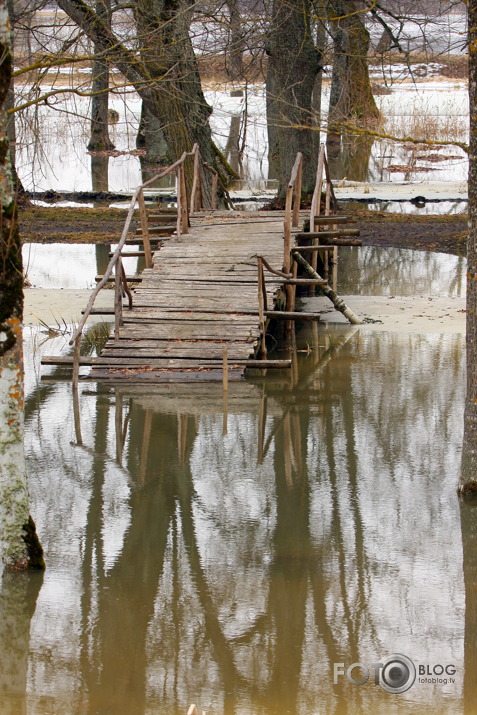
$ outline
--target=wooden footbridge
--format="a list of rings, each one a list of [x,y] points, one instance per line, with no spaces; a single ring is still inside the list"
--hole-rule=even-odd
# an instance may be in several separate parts
[[[337,207],[324,150],[320,149],[315,190],[309,215],[311,232],[299,231],[302,163],[302,155],[298,153],[287,191],[285,212],[252,216],[233,211],[201,210],[200,155],[196,145],[191,153],[184,153],[180,160],[137,189],[132,199],[121,238],[104,275],[96,277],[98,282],[71,341],[75,351],[71,357],[43,357],[42,364],[73,364],[73,382],[78,382],[80,366],[92,367],[86,379],[104,381],[154,382],[196,380],[223,380],[225,388],[229,380],[240,379],[247,368],[290,367],[290,360],[268,360],[265,339],[268,323],[273,319],[284,320],[289,331],[293,320],[319,320],[319,314],[295,312],[296,285],[319,286],[351,322],[360,322],[335,293],[338,245],[359,245],[357,229],[343,227],[349,219],[336,215]],[[97,293],[114,279],[114,330],[98,357],[81,357],[80,346],[86,320],[92,314],[106,312],[93,307]],[[146,210],[145,192],[156,179],[177,172],[177,209]],[[143,256],[146,267],[139,276],[127,277],[122,260],[128,256]],[[191,193],[186,192],[185,163],[192,160],[194,169]],[[139,206],[140,228],[132,234],[133,216]],[[212,172],[213,194],[215,198],[218,179],[216,172],[204,164],[204,169]],[[305,270],[304,277],[299,275],[299,266]]]

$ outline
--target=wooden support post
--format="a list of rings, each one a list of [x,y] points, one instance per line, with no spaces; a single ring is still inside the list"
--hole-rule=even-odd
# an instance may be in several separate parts
[[[179,168],[180,170],[179,178],[179,182],[181,197],[181,230],[183,234],[189,234],[189,229],[188,206],[187,193],[185,175],[185,169],[184,164],[181,164]]]
[[[83,445],[81,429],[80,412],[79,397],[78,384],[73,384],[73,402],[74,418],[74,422],[76,441],[78,445]]]
[[[80,333],[75,340],[74,344],[73,365],[73,375],[72,373],[73,390],[78,388],[79,375],[80,355],[81,333]]]
[[[192,191],[191,189],[190,209],[192,213],[200,209],[201,190],[200,179],[200,164],[199,166],[200,156],[199,149],[196,143],[193,148],[194,162]]]
[[[265,277],[264,274],[263,259],[260,259],[259,263],[260,279],[261,286],[263,299],[263,304],[264,312],[268,311],[268,307],[266,287]]]
[[[291,263],[290,251],[291,247],[291,225],[292,217],[291,217],[293,193],[293,188],[289,186],[286,192],[284,230],[284,260],[283,271],[286,273],[290,273]],[[286,305],[285,311],[290,313],[293,309],[292,307],[294,300],[294,291],[291,285],[285,285]],[[285,325],[285,335],[286,339],[289,339],[291,328],[291,323],[287,322]]]
[[[224,392],[228,392],[228,348],[225,343],[223,346],[223,388]]]
[[[115,319],[114,338],[115,342],[119,342],[119,331],[120,327],[123,323],[122,314],[122,260],[119,254],[115,266],[115,296],[114,301]]]
[[[262,257],[257,257],[258,287],[259,320],[259,324],[261,333],[260,346],[260,358],[267,358],[265,331],[264,298],[264,278],[262,261]]]
[[[338,267],[338,247],[333,245],[332,271],[332,288],[335,292],[337,289]]]
[[[299,162],[294,190],[293,216],[292,221],[292,227],[298,227],[299,223],[299,217],[301,201],[302,183],[303,156],[300,154]]]
[[[325,146],[322,144],[319,151],[315,188],[313,196],[310,214],[310,231],[315,227],[315,218],[321,214],[321,196],[323,181],[323,174],[325,158]],[[318,255],[314,253],[311,258],[311,266],[316,272]],[[315,295],[315,287],[311,285],[309,294],[311,296]],[[313,245],[319,245],[319,239],[313,239]]]
[[[121,262],[122,281],[124,289],[124,290],[128,298],[128,306],[131,311],[133,307],[133,298],[132,293],[127,284],[127,279],[123,263]]]
[[[181,184],[181,166],[178,166],[176,170],[176,176],[177,198],[177,209],[176,232],[177,236],[180,240],[182,232],[182,207]]]
[[[293,188],[288,187],[286,192],[284,226],[284,254],[283,271],[289,274],[291,262],[290,259],[291,237],[291,216],[293,192]]]
[[[148,222],[143,190],[141,189],[138,195],[138,200],[140,216],[143,247],[144,245],[145,262],[146,268],[152,268],[152,258]]]
[[[315,223],[315,219],[321,212],[321,194],[323,178],[323,173],[325,154],[325,148],[322,143],[319,150],[316,178],[315,187],[310,210],[310,230],[312,230]]]

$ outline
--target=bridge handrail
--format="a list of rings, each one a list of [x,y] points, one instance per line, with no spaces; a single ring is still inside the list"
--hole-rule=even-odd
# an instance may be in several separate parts
[[[291,264],[291,231],[292,227],[297,227],[299,222],[299,214],[301,197],[302,181],[303,155],[298,151],[292,170],[290,180],[287,187],[285,201],[284,234],[284,271],[289,273]]]
[[[194,156],[194,169],[190,205],[192,211],[199,210],[202,205],[202,199],[200,175],[200,152],[197,142],[190,152],[184,152],[179,159],[169,166],[163,169],[148,180],[137,187],[131,199],[123,230],[117,247],[102,277],[91,295],[82,317],[69,342],[70,346],[74,344],[73,371],[73,385],[77,387],[79,371],[80,343],[84,327],[90,315],[98,293],[108,281],[114,269],[115,273],[115,298],[114,302],[115,322],[115,340],[118,340],[119,328],[122,323],[122,293],[124,289],[129,299],[129,307],[132,308],[132,296],[128,289],[121,254],[127,238],[135,209],[139,205],[142,234],[146,268],[152,267],[152,257],[143,190],[159,179],[174,172],[177,172],[177,226],[176,233],[179,238],[183,233],[187,234],[189,229],[189,207],[185,177],[184,165],[187,157]],[[217,172],[204,161],[202,166],[215,175],[212,183],[216,193],[218,176]],[[216,200],[213,192],[212,209],[216,208]]]

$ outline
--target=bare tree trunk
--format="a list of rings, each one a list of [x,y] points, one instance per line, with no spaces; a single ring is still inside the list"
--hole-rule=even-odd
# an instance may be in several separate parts
[[[8,569],[44,568],[43,554],[36,532],[34,523],[30,516],[23,441],[23,427],[24,423],[23,404],[22,326],[23,284],[21,250],[9,152],[9,142],[6,132],[5,100],[7,96],[12,70],[12,58],[10,50],[10,24],[5,0],[0,0],[0,52],[2,59],[0,66],[0,199],[1,221],[0,266],[0,501],[0,553],[4,564]]]
[[[333,125],[341,122],[350,120],[361,125],[376,122],[380,115],[374,99],[370,83],[367,57],[369,46],[369,34],[363,22],[361,14],[356,12],[358,8],[355,0],[332,0],[329,7],[332,24],[332,34],[334,47],[332,81],[330,93],[330,102],[328,123],[336,133],[340,132]]]
[[[109,85],[109,62],[102,55],[102,50],[98,43],[94,43],[94,58],[92,70],[92,84],[91,137],[87,147],[89,151],[101,151],[114,149],[114,145],[109,136],[108,125],[108,115],[109,97],[108,93]],[[96,13],[101,20],[109,27],[111,27],[111,5],[110,0],[97,0],[95,5]]]
[[[227,72],[228,78],[232,81],[239,81],[243,79],[243,55],[245,48],[245,41],[242,29],[242,23],[238,0],[226,0],[226,5],[229,12],[229,44],[227,50]]]
[[[58,0],[58,4],[69,16],[103,52],[107,52],[110,60],[134,87],[145,103],[149,112],[159,121],[166,140],[169,156],[180,157],[184,151],[190,151],[194,143],[198,143],[204,161],[211,165],[215,162],[210,126],[208,120],[211,110],[205,100],[201,87],[197,64],[189,34],[192,6],[189,0],[141,0],[137,5],[136,17],[141,19],[138,25],[138,40],[141,50],[139,54],[125,46],[121,41],[82,0]],[[202,173],[205,207],[210,204],[210,179],[208,171]],[[190,185],[192,179],[192,161],[186,170],[186,177]]]
[[[16,131],[14,114],[7,115],[6,124],[6,131],[9,141],[10,157],[12,168],[13,180],[17,202],[21,205],[32,205],[27,196],[22,183],[18,176],[16,169]],[[15,90],[13,76],[10,83],[4,107],[7,112],[15,107]],[[15,20],[14,4],[13,0],[7,0],[7,6],[11,28],[11,33],[12,63],[13,61],[14,33],[13,29]]]
[[[283,197],[285,193],[297,152],[303,152],[303,180],[302,189],[304,194],[312,193],[315,181],[318,137],[313,125],[312,98],[316,77],[321,71],[321,52],[316,48],[311,34],[309,18],[310,12],[307,0],[274,0],[266,46],[268,64],[266,84],[267,100],[267,123],[269,135],[270,166],[277,169],[279,183],[278,196]]]
[[[143,100],[141,111],[141,117],[139,129],[136,141],[136,148],[145,149],[146,153],[141,159],[141,164],[144,181],[148,179],[147,172],[151,170],[157,172],[157,168],[163,165],[165,166],[174,162],[177,157],[171,157],[168,152],[167,142],[159,120],[149,110],[147,105]]]
[[[470,137],[468,191],[469,205],[469,231],[467,245],[467,280],[466,345],[467,386],[464,420],[464,436],[459,490],[463,495],[475,493],[477,497],[477,122],[476,118],[477,108],[477,0],[468,0],[468,16],[469,38],[468,48],[469,56],[469,91]]]

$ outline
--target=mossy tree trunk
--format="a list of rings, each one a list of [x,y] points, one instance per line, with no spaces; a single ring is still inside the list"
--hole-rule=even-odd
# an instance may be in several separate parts
[[[468,16],[469,38],[468,48],[469,56],[469,75],[470,133],[468,191],[469,205],[469,231],[467,245],[467,284],[466,343],[467,387],[464,420],[464,435],[460,484],[459,488],[462,494],[477,494],[477,0],[468,0]]]
[[[9,149],[9,141],[6,131],[5,103],[9,88],[12,66],[10,27],[7,8],[5,0],[0,0],[0,53],[2,60],[0,67],[0,205],[1,216],[0,273],[0,553],[4,566],[9,569],[44,568],[43,554],[36,532],[34,523],[30,516],[23,439],[23,381],[22,334],[23,282],[21,252]]]
[[[94,56],[92,71],[92,92],[91,123],[91,136],[87,147],[89,151],[102,151],[114,149],[114,145],[109,136],[108,121],[109,96],[108,92],[109,88],[109,62],[102,55],[101,47],[94,43]],[[97,0],[95,7],[97,14],[106,25],[110,27],[111,23],[111,5],[110,0]]]
[[[303,193],[309,193],[313,191],[315,181],[318,139],[318,134],[313,127],[312,97],[317,75],[321,72],[321,53],[314,43],[310,27],[310,11],[308,0],[273,0],[272,13],[266,44],[268,59],[266,82],[267,106],[267,121],[269,141],[269,162],[272,177],[275,173],[279,183],[278,196],[284,197],[297,152],[303,152]]]
[[[328,10],[330,14],[333,44],[333,65],[328,124],[334,133],[340,135],[340,122],[350,122],[363,126],[376,123],[380,116],[371,88],[368,64],[369,34],[363,22],[363,16],[356,0],[331,0]]]

